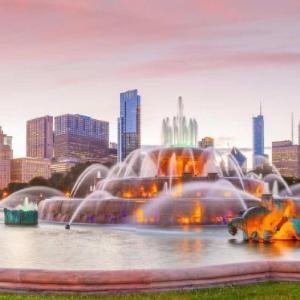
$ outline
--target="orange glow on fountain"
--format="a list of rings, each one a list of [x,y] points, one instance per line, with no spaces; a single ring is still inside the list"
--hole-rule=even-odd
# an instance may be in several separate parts
[[[135,213],[135,218],[137,223],[141,224],[145,223],[145,215],[143,209],[139,208],[138,208]]]
[[[228,225],[229,232],[234,235],[235,235],[238,229],[242,230],[244,235],[244,240],[252,240],[258,242],[270,242],[278,240],[300,240],[300,219],[297,219],[297,216],[295,202],[291,199],[284,199],[274,200],[271,195],[266,195],[265,200],[263,197],[262,207],[253,207],[247,210],[242,217],[234,218]]]
[[[192,225],[201,224],[202,219],[203,209],[201,205],[198,201],[195,201],[195,205],[191,215],[179,216],[177,219],[178,224],[185,225],[194,224]]]

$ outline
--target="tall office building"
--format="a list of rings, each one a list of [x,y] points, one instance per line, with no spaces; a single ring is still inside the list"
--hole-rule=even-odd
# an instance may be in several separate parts
[[[262,114],[262,110],[260,105],[260,112],[259,116],[253,117],[253,168],[255,168],[263,162],[264,150],[264,118]]]
[[[97,160],[107,155],[109,146],[109,123],[104,121],[93,119],[87,116],[67,114],[55,117],[54,149],[55,157],[57,159],[64,159],[68,158],[72,159],[76,158],[83,161],[88,160]]]
[[[26,135],[27,143],[27,157],[46,159],[51,159],[54,153],[53,136],[53,116],[45,116],[27,121],[27,137]]]
[[[120,94],[120,116],[118,120],[118,161],[123,161],[129,153],[141,147],[141,134],[140,130],[141,118],[141,98],[138,94],[138,90],[131,90]]]
[[[278,141],[272,143],[272,163],[278,170],[282,176],[289,177],[300,178],[300,145],[295,145],[290,141]]]
[[[1,127],[0,128],[0,189],[2,189],[6,187],[10,181],[11,174],[11,170],[10,161],[11,160],[13,156],[12,145],[12,137],[8,136],[4,134]]]

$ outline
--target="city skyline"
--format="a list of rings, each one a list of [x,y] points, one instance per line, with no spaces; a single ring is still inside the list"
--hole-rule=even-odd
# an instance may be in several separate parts
[[[271,141],[290,139],[290,115],[294,110],[296,123],[298,125],[300,43],[299,38],[300,24],[299,11],[300,5],[298,1],[263,1],[240,2],[236,1],[163,1],[108,1],[80,0],[75,3],[63,0],[58,2],[30,0],[26,2],[13,0],[1,4],[0,19],[2,43],[0,59],[3,71],[0,77],[2,106],[0,114],[0,124],[8,135],[14,136],[14,157],[24,157],[26,152],[26,121],[43,115],[81,114],[110,122],[110,141],[117,142],[117,119],[119,111],[119,92],[137,88],[143,100],[142,145],[160,144],[161,122],[163,118],[176,112],[176,102],[179,95],[185,100],[186,113],[199,121],[199,137],[214,136],[218,146],[252,147],[251,117],[257,114],[260,101],[264,106],[266,146],[271,146]]]

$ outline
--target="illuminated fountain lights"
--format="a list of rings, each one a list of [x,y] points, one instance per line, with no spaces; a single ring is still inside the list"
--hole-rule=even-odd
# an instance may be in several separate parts
[[[124,162],[118,163],[109,170],[98,164],[90,167],[80,176],[74,187],[70,198],[63,197],[56,193],[54,197],[41,198],[32,196],[29,200],[38,202],[40,219],[51,222],[76,223],[94,223],[98,224],[131,223],[154,224],[164,226],[182,224],[224,224],[250,207],[259,205],[264,188],[264,184],[261,180],[244,176],[238,164],[230,154],[221,155],[213,148],[200,149],[196,147],[198,132],[197,122],[193,119],[188,119],[184,116],[182,99],[179,98],[177,116],[173,118],[172,125],[169,118],[163,120],[162,133],[164,146],[153,149],[139,149],[131,153]],[[12,196],[3,202],[2,206],[14,207],[19,200]],[[232,168],[235,174],[232,178]],[[28,198],[28,189],[25,194]]]

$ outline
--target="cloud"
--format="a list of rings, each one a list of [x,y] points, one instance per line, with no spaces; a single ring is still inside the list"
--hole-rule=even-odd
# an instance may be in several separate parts
[[[136,51],[137,56],[143,56],[143,52],[139,52],[140,47],[156,48],[188,43],[195,40],[200,40],[204,38],[214,40],[222,37],[214,36],[215,29],[222,29],[227,26],[231,26],[242,35],[244,25],[260,21],[267,22],[294,19],[298,17],[296,13],[298,7],[298,2],[289,0],[279,0],[275,2],[263,1],[203,0],[109,0],[61,0],[57,1],[49,0],[5,0],[0,2],[0,41],[1,51],[0,60],[12,62],[49,61],[66,61],[82,59],[107,59],[107,56],[132,51]],[[223,38],[227,36],[223,31]]]
[[[160,75],[164,76],[172,74],[174,75],[192,72],[203,72],[215,70],[219,70],[238,67],[243,68],[251,68],[269,66],[299,65],[300,61],[300,52],[271,52],[267,53],[259,52],[215,53],[204,53],[206,54],[201,53],[189,55],[186,49],[187,54],[177,55],[163,59],[154,60],[143,64],[137,65],[125,71],[127,74],[131,71],[132,76],[142,76],[151,77]]]

